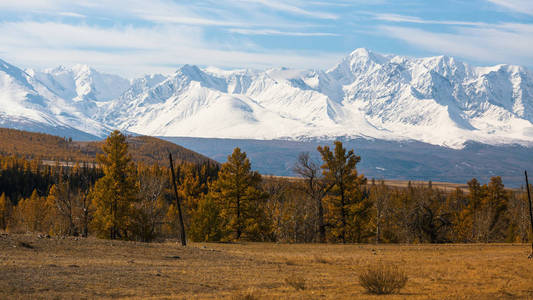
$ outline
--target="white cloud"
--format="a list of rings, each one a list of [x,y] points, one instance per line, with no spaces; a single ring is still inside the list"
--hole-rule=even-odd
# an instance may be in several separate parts
[[[6,0],[8,1],[0,1],[0,8],[3,9],[17,10],[30,9],[39,9],[56,7],[60,5],[68,2],[69,1],[55,0],[46,1],[36,0],[22,0],[12,1]]]
[[[44,68],[62,64],[74,64],[79,63],[88,64],[107,72],[115,72],[131,78],[148,72],[172,72],[179,65],[184,63],[222,67],[243,67],[262,68],[276,66],[301,67],[329,67],[343,55],[338,53],[325,53],[315,52],[303,53],[299,51],[262,51],[258,46],[254,49],[246,48],[241,44],[231,46],[208,43],[203,38],[202,28],[186,26],[159,26],[148,28],[120,27],[112,28],[102,28],[85,25],[73,25],[50,22],[44,23],[32,22],[0,23],[0,57],[19,66]]]
[[[327,36],[335,35],[318,31],[307,32],[307,23],[297,18],[285,17],[272,12],[272,10],[321,19],[332,19],[337,17],[320,11],[315,12],[302,8],[302,2],[288,4],[280,1],[247,0],[229,0],[221,4],[213,0],[195,1],[190,3],[167,0],[118,0],[114,1],[94,0],[69,1],[65,0],[52,0],[46,1],[34,0],[0,1],[0,9],[29,13],[21,21],[0,23],[0,57],[25,67],[51,67],[58,64],[87,63],[108,72],[119,72],[129,77],[148,72],[171,72],[179,65],[185,63],[226,67],[252,67],[261,68],[282,65],[292,67],[328,67],[339,59],[342,54],[336,53],[327,54],[317,51],[302,52],[297,50],[268,50],[248,40],[246,35]],[[241,35],[228,35],[223,39],[207,37],[206,32],[212,27],[218,27]],[[62,23],[63,19],[53,16],[77,18],[76,24]],[[30,21],[36,19],[49,21]]]
[[[287,4],[288,1],[266,0],[244,0],[246,1],[241,0],[241,2],[254,3],[260,4],[269,8],[280,11],[292,14],[322,19],[330,19],[334,20],[339,18],[337,15],[320,11],[307,10],[295,5]],[[303,1],[303,5],[307,4]]]
[[[276,28],[305,26],[298,21],[280,17],[273,14],[267,14],[257,9],[258,5],[273,7],[277,7],[281,10],[288,10],[305,15],[315,15],[315,13],[282,3],[273,2],[261,3],[263,0],[256,0],[243,2],[239,0],[229,0],[221,6],[219,2],[210,3],[211,0],[184,2],[178,2],[166,0],[116,0],[112,1],[102,0],[81,0],[77,1],[55,0],[44,1],[38,0],[28,0],[4,1],[0,0],[0,9],[16,12],[30,13],[34,15],[82,17],[94,17],[98,20],[126,20],[130,22],[146,21],[158,24],[175,24],[199,26],[216,26],[245,28],[271,26]],[[332,16],[318,11],[315,16],[327,18]]]
[[[427,24],[455,25],[466,26],[482,26],[487,25],[487,23],[477,22],[470,22],[447,20],[443,21],[437,20],[432,20],[422,19],[417,17],[395,14],[375,14],[373,19],[390,22],[404,23]]]
[[[292,36],[339,36],[338,34],[322,32],[296,32],[284,31],[269,29],[243,29],[236,28],[228,30],[231,32],[246,35],[269,35]]]
[[[59,12],[58,15],[67,17],[82,18],[86,18],[86,16],[78,13],[70,12]]]
[[[443,54],[452,55],[480,62],[490,62],[509,63],[526,65],[530,65],[533,60],[533,53],[530,46],[533,45],[533,25],[527,24],[521,24],[507,23],[502,24],[473,27],[457,27],[453,33],[432,32],[426,30],[408,27],[396,26],[380,26],[379,29],[388,36],[399,39],[422,49],[430,51],[436,54]]]
[[[516,12],[526,14],[533,15],[533,1],[529,0],[487,0],[492,3],[506,8]]]

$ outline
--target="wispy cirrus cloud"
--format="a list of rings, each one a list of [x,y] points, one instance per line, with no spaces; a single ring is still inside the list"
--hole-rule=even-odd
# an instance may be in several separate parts
[[[531,48],[531,22],[527,19],[533,8],[529,0],[486,0],[454,1],[452,5],[421,0],[400,1],[382,0],[310,0],[203,0],[187,1],[165,0],[46,0],[0,1],[0,57],[24,66],[37,66],[50,67],[58,64],[87,63],[108,71],[116,70],[125,75],[159,71],[170,72],[181,63],[188,63],[221,67],[268,67],[281,65],[306,68],[329,67],[355,48],[366,47],[379,52],[428,55],[439,54],[455,55],[470,61],[517,63],[533,66],[533,59],[529,53]]]
[[[171,72],[179,65],[184,63],[225,67],[253,67],[260,68],[282,65],[291,67],[330,66],[340,57],[340,53],[290,49],[267,49],[246,37],[250,36],[278,36],[309,37],[334,36],[334,34],[307,30],[308,21],[285,17],[267,12],[271,10],[287,12],[293,15],[304,15],[310,18],[334,18],[322,12],[314,13],[296,5],[279,2],[229,0],[222,6],[211,0],[197,1],[189,3],[164,0],[119,0],[110,2],[101,0],[79,1],[49,0],[46,5],[36,0],[0,2],[0,9],[7,11],[29,11],[38,18],[34,21],[26,15],[19,21],[0,22],[0,57],[25,66],[46,67],[63,64],[87,63],[106,71],[118,72],[129,77],[146,72]],[[207,37],[213,29],[227,31],[225,39],[211,39]],[[68,23],[63,22],[64,17],[70,18]]]
[[[478,26],[487,25],[487,23],[479,22],[471,22],[448,20],[430,20],[412,16],[396,14],[374,14],[374,18],[377,20],[391,22],[403,23],[424,24],[432,24],[449,25],[472,26]]]
[[[240,47],[228,48],[204,40],[201,28],[186,26],[162,26],[146,28],[123,27],[103,28],[85,25],[74,25],[49,22],[0,23],[0,32],[4,33],[0,38],[0,56],[12,62],[27,66],[44,68],[60,64],[86,63],[105,71],[119,73],[130,78],[148,72],[173,72],[180,64],[212,65],[222,67],[240,67],[263,68],[278,65],[301,68],[313,65],[324,67],[329,66],[335,62],[341,54],[337,53],[306,52],[285,50],[269,51],[254,51]]]
[[[506,8],[516,12],[524,14],[533,15],[533,1],[529,0],[487,0],[492,3]]]
[[[460,57],[479,62],[506,63],[529,65],[533,60],[533,53],[530,49],[533,44],[533,24],[524,24],[504,23],[506,24],[491,25],[472,27],[458,27],[452,32],[434,32],[427,30],[412,27],[383,25],[378,27],[383,33],[391,37],[401,40],[419,48],[436,53],[443,53]]]
[[[246,35],[271,35],[294,36],[309,37],[316,36],[339,36],[339,34],[324,32],[301,32],[283,31],[271,29],[244,29],[235,28],[228,30],[231,32]]]
[[[300,5],[288,4],[289,1],[265,0],[242,0],[239,2],[253,3],[257,3],[269,8],[287,13],[309,17],[323,19],[329,19],[334,20],[339,18],[338,15],[321,11],[315,11],[302,8],[308,2],[300,2],[298,1]]]
[[[86,18],[86,16],[82,14],[71,12],[58,12],[57,14],[61,16],[71,17],[78,18]]]
[[[478,62],[512,63],[530,65],[533,60],[533,52],[530,51],[533,44],[533,24],[505,22],[474,22],[451,20],[435,20],[406,15],[385,13],[386,14],[373,14],[374,18],[387,23],[378,26],[379,31],[388,36],[405,42],[414,47],[434,53],[451,55]],[[425,25],[446,25],[446,31],[437,31]],[[401,23],[403,25],[393,25],[389,23]]]

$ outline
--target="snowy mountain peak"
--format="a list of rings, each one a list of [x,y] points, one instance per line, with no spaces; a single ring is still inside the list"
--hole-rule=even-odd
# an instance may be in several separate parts
[[[377,61],[381,61],[385,58],[380,54],[371,51],[365,48],[357,48],[349,54],[346,58],[348,58],[352,60],[355,59],[368,59]]]
[[[181,73],[185,75],[197,76],[198,74],[203,73],[203,71],[199,69],[196,65],[192,65],[186,64],[176,70],[176,73]]]
[[[345,60],[350,61],[351,64],[356,64],[359,62],[372,62],[378,64],[384,64],[388,62],[389,60],[386,56],[369,50],[365,48],[359,48],[351,52],[345,59]]]
[[[372,72],[380,68],[389,61],[385,56],[372,52],[364,48],[358,48],[341,60],[341,62],[331,69],[326,72],[343,85],[347,85],[353,83],[357,77],[365,73]]]
[[[196,66],[186,64],[177,70],[174,76],[174,80],[177,86],[183,86],[187,85],[191,81],[198,82],[201,86],[218,90],[222,92],[227,92],[227,83],[225,79],[205,72]]]
[[[41,72],[35,72],[33,76],[42,82],[62,98],[78,102],[95,101],[109,101],[121,95],[130,85],[129,80],[113,75],[98,72],[87,65],[78,64],[71,67],[60,66],[52,69],[47,69]]]

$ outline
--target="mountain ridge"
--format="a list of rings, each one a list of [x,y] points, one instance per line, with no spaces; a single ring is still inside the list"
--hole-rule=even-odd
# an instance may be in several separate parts
[[[30,87],[35,91],[34,85],[45,87],[45,96],[36,93],[35,97],[42,97],[46,103],[63,102],[73,117],[68,123],[59,117],[66,112],[56,108],[48,119],[57,120],[57,125],[84,131],[89,126],[101,126],[88,133],[101,137],[114,128],[147,135],[217,138],[278,139],[301,140],[319,138],[327,139],[364,137],[388,140],[412,140],[459,149],[469,140],[489,144],[512,144],[533,145],[533,73],[525,67],[509,65],[475,67],[448,56],[420,58],[381,54],[359,47],[328,70],[308,70],[281,68],[272,68],[265,70],[224,70],[185,65],[170,75],[149,75],[129,81],[117,76],[98,72],[87,66],[79,66],[27,72]],[[10,76],[0,68],[0,75]],[[116,87],[111,94],[109,86]],[[16,119],[16,114],[11,114],[11,119]],[[32,94],[29,87],[25,94]],[[0,96],[3,87],[0,83]]]

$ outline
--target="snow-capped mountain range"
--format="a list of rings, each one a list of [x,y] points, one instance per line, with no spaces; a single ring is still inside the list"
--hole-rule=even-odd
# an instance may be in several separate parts
[[[338,137],[360,137],[393,140],[413,140],[460,149],[465,141],[471,140],[491,144],[514,143],[533,145],[533,73],[527,68],[509,65],[499,65],[491,67],[475,67],[446,56],[418,58],[379,54],[363,49],[357,49],[330,70],[301,70],[278,68],[263,71],[249,70],[224,70],[186,65],[170,75],[149,75],[129,81],[118,76],[100,73],[86,66],[62,67],[43,71],[23,70],[0,60],[0,126],[53,133],[76,138],[102,137],[115,128],[145,135],[259,139],[332,139]]]

